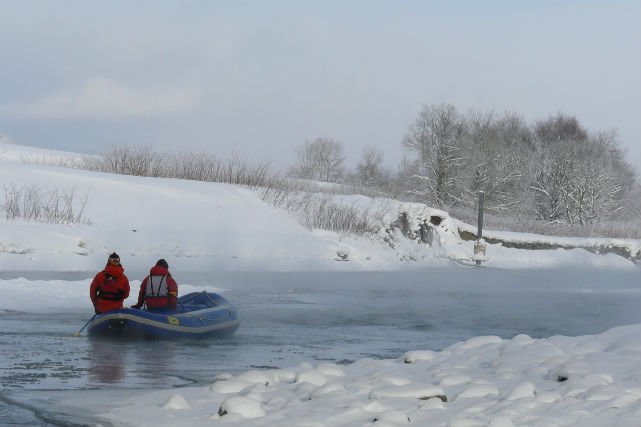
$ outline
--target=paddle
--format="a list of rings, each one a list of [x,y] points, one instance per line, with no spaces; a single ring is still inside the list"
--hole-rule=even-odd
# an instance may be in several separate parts
[[[78,337],[83,330],[89,325],[89,323],[93,321],[97,314],[94,315],[94,316],[87,321],[84,325],[74,336],[74,337]]]

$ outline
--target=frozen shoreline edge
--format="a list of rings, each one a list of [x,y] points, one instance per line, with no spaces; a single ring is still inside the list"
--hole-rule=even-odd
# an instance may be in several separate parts
[[[612,425],[625,426],[637,425],[641,409],[641,342],[637,339],[641,332],[641,324],[615,327],[600,334],[571,337],[557,335],[544,339],[533,339],[523,334],[506,340],[495,336],[479,336],[453,345],[441,351],[412,350],[395,359],[360,359],[349,365],[322,363],[312,366],[308,362],[291,368],[245,371],[235,376],[223,374],[211,379],[213,384],[136,392],[125,399],[115,398],[101,414],[90,409],[96,397],[70,394],[59,399],[58,404],[68,408],[77,408],[92,414],[102,424],[172,426],[185,425],[270,426],[282,424],[320,427],[365,425],[388,426],[407,424],[416,425],[459,426],[571,425],[592,426]],[[109,395],[109,390],[100,390],[102,394]]]

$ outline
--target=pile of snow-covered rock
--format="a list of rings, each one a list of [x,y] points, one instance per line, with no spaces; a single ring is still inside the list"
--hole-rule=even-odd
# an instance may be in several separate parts
[[[403,425],[456,426],[638,426],[641,413],[641,325],[614,328],[599,335],[576,337],[557,336],[538,340],[522,334],[507,341],[495,336],[477,337],[451,346],[442,351],[411,351],[394,360],[362,359],[346,367],[324,362],[316,366],[305,363],[295,368],[244,372],[237,376],[219,375],[210,386],[149,392],[121,402],[99,418],[118,425],[159,426],[213,426],[217,425],[258,426],[286,425],[327,427],[375,425],[379,427]]]

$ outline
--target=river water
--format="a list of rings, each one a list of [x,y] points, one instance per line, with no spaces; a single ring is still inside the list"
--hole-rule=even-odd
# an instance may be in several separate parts
[[[25,311],[0,311],[0,425],[62,425],[76,423],[80,420],[46,405],[45,395],[76,390],[98,395],[104,389],[130,391],[163,387],[180,387],[211,382],[215,375],[257,368],[289,367],[304,362],[315,364],[325,361],[346,364],[363,357],[395,358],[410,350],[423,349],[440,350],[459,341],[481,335],[497,335],[506,339],[523,332],[537,339],[554,335],[581,335],[599,333],[615,326],[641,322],[641,271],[599,270],[527,270],[516,271],[457,267],[415,272],[326,273],[174,273],[179,284],[212,285],[224,289],[223,295],[236,305],[241,315],[241,327],[231,338],[188,341],[145,340],[121,341],[71,336],[88,320],[87,309],[76,309],[58,313],[33,313],[25,306]],[[52,278],[74,280],[91,277],[89,273],[40,273],[29,273],[29,279]],[[2,273],[0,280],[25,275]]]

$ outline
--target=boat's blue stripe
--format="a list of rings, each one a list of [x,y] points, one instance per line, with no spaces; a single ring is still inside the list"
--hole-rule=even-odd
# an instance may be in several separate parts
[[[237,318],[229,321],[211,324],[206,326],[184,325],[167,323],[131,314],[115,312],[115,313],[106,314],[94,320],[90,325],[89,329],[99,328],[103,323],[113,319],[120,320],[129,320],[133,322],[158,328],[177,332],[192,333],[202,333],[235,326],[241,321]],[[177,315],[169,315],[166,317],[172,317],[176,318],[185,316]],[[207,319],[208,321],[212,321],[214,319]]]

